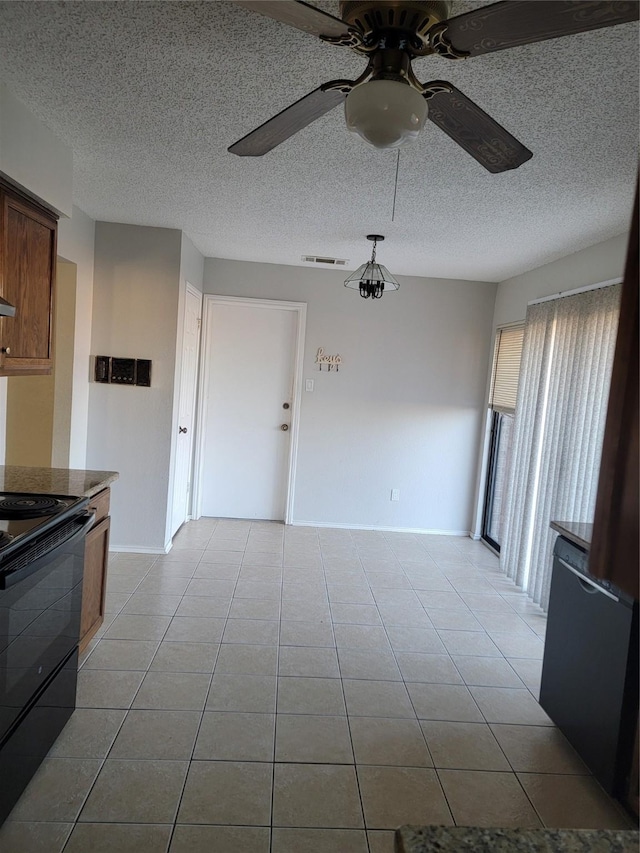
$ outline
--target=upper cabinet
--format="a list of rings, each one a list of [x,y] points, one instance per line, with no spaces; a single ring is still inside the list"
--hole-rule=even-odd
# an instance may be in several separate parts
[[[620,315],[612,373],[602,452],[589,565],[589,571],[597,577],[609,580],[635,599],[640,596],[638,567],[639,561],[639,526],[640,510],[639,457],[640,451],[639,422],[639,367],[638,358],[640,334],[639,323],[639,226],[638,186],[636,195],[630,233],[620,306]]]
[[[53,311],[56,259],[57,220],[55,215],[0,183],[0,296],[16,307],[15,317],[0,317],[0,376],[51,374],[53,353],[52,348]]]

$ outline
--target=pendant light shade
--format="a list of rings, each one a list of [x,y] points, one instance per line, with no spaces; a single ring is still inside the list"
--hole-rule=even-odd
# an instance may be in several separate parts
[[[374,242],[371,260],[363,264],[343,282],[346,287],[358,290],[363,298],[370,298],[374,299],[381,298],[384,292],[399,289],[399,284],[386,267],[376,262],[376,250],[377,242],[385,239],[380,235],[367,235],[367,239]]]

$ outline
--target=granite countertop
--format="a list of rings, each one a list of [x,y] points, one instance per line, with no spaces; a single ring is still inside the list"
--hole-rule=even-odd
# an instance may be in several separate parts
[[[589,523],[558,521],[551,521],[550,526],[570,541],[587,552],[590,550],[593,531],[593,524]]]
[[[395,842],[396,853],[484,853],[638,853],[640,835],[639,831],[615,830],[529,829],[497,829],[476,827],[404,826],[396,831]]]
[[[117,472],[71,469],[12,466],[0,466],[0,491],[11,492],[36,493],[92,497],[120,477]]]

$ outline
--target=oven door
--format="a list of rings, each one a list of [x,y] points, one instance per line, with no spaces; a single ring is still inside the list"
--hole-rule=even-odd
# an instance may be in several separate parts
[[[44,688],[48,680],[79,642],[85,535],[93,522],[94,514],[82,513],[51,530],[9,560],[0,573],[0,743]]]

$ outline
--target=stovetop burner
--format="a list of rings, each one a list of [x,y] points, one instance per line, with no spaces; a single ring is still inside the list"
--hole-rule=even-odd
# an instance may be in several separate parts
[[[5,563],[21,549],[40,536],[82,510],[88,502],[87,497],[69,496],[57,494],[14,492],[0,492],[0,576]],[[0,623],[0,634],[3,627]]]
[[[7,497],[0,499],[0,518],[9,519],[27,519],[53,515],[61,510],[64,506],[63,502],[51,497],[34,495],[36,496],[21,496]]]

